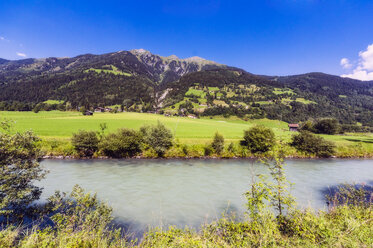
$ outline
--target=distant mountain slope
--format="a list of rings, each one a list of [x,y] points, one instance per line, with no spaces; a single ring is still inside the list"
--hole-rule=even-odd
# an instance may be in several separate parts
[[[28,110],[47,100],[60,100],[65,103],[59,108],[84,106],[89,107],[116,105],[131,111],[146,111],[161,110],[173,114],[182,114],[193,113],[199,115],[235,115],[245,118],[268,118],[296,122],[306,120],[310,118],[335,117],[343,123],[360,123],[373,126],[373,81],[366,82],[320,73],[312,73],[290,76],[264,76],[251,74],[241,69],[220,64],[197,57],[180,59],[174,55],[167,57],[155,55],[143,49],[122,51],[100,55],[85,54],[72,58],[58,58],[28,59],[13,61],[0,59],[0,109],[17,110]]]
[[[139,50],[123,51],[100,55],[85,54],[72,58],[59,58],[29,59],[13,61],[3,61],[0,65],[0,101],[16,101],[38,103],[52,98],[71,102],[73,106],[88,105],[106,105],[122,103],[125,99],[136,102],[144,101],[150,102],[154,95],[157,87],[162,84],[177,80],[182,76],[188,73],[213,68],[222,68],[226,66],[199,58],[180,59],[174,56],[166,57],[155,55],[140,48]]]

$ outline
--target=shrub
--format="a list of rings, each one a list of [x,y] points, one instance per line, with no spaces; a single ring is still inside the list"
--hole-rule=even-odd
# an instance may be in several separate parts
[[[41,193],[41,188],[34,185],[35,181],[40,180],[44,177],[45,171],[40,167],[38,162],[41,156],[40,150],[37,144],[39,140],[32,132],[10,134],[6,132],[0,132],[0,221],[11,222],[23,218],[30,203],[38,199]],[[5,128],[6,123],[0,123],[0,128]]]
[[[211,146],[215,151],[219,156],[224,149],[224,137],[220,134],[217,132],[216,131],[212,144],[211,142]]]
[[[321,137],[315,135],[307,131],[301,131],[301,132],[292,136],[292,140],[290,144],[290,145],[294,147],[299,151],[305,152],[307,153],[314,154],[319,157],[329,157],[335,154],[335,146],[333,142],[328,141]]]
[[[314,125],[312,121],[307,121],[303,123],[302,124],[300,128],[300,130],[304,131],[315,132],[314,127]]]
[[[324,134],[328,134],[330,135],[338,133],[340,129],[340,126],[337,120],[335,119],[321,119],[323,120],[318,120],[314,125],[314,129],[316,133]]]
[[[157,153],[158,157],[163,157],[167,150],[172,147],[173,143],[173,136],[171,130],[167,129],[164,125],[159,122],[157,123],[159,124],[152,126],[145,126],[140,128],[140,132],[142,133],[144,139],[144,143],[150,147],[153,148],[156,153]]]
[[[103,137],[99,145],[100,150],[107,156],[115,158],[121,158],[132,157],[140,153],[141,151],[142,140],[142,136],[140,132],[130,129],[122,128],[115,133],[111,133]]]
[[[233,153],[237,152],[236,151],[235,147],[233,142],[231,142],[228,147],[228,149],[227,147],[228,152]]]
[[[244,136],[242,142],[241,140],[241,145],[246,146],[252,154],[253,153],[263,153],[269,151],[275,144],[275,136],[272,130],[263,126],[256,126],[244,131]]]
[[[342,124],[340,130],[341,128],[340,133],[349,132],[373,132],[373,128],[368,126],[363,126],[348,124]]]
[[[210,156],[213,152],[213,147],[212,149],[211,145],[208,145],[204,146],[204,156]]]
[[[85,115],[85,113],[87,110],[83,105],[82,107],[80,107],[79,111],[83,114],[81,115]]]
[[[81,156],[91,157],[97,151],[98,147],[99,140],[95,131],[89,131],[79,130],[78,133],[74,133],[72,137],[72,144],[74,148],[78,153]]]
[[[182,151],[185,156],[187,156],[189,152],[188,146],[184,144],[182,147]]]
[[[340,185],[328,188],[329,192],[325,196],[328,202],[328,204],[332,204],[332,208],[339,205],[352,205],[364,207],[368,208],[372,205],[373,195],[373,186],[368,185],[364,184],[349,184],[345,183]]]

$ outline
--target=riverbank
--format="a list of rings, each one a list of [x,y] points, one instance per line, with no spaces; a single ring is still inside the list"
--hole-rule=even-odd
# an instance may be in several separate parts
[[[74,223],[80,221],[81,225],[70,225],[63,219],[57,228],[45,229],[38,227],[29,230],[10,226],[4,230],[0,230],[0,244],[4,247],[113,247],[137,247],[141,248],[166,247],[265,247],[371,247],[373,231],[372,227],[372,208],[349,206],[342,206],[327,212],[321,212],[315,213],[311,211],[302,212],[295,211],[283,221],[276,219],[271,215],[264,215],[261,223],[253,221],[246,221],[240,222],[227,218],[202,226],[200,231],[190,228],[183,229],[172,227],[165,229],[151,229],[138,239],[132,239],[130,234],[122,235],[120,229],[115,230],[109,228],[106,222],[102,221],[103,217],[89,221],[86,212],[83,216],[71,214],[74,218]]]
[[[256,156],[244,157],[218,157],[212,156],[190,157],[151,157],[135,156],[137,157],[125,158],[120,159],[128,160],[132,159],[141,160],[148,160],[152,159],[163,160],[188,160],[193,159],[204,160],[208,159],[225,160],[236,160],[243,159],[247,160],[264,158]],[[111,158],[106,156],[90,157],[68,156],[52,156],[46,155],[42,157],[42,159],[63,160],[117,160],[117,158]],[[370,156],[351,157],[343,156],[345,157],[332,156],[327,159],[373,159],[373,155],[368,155]],[[312,159],[316,160],[321,158],[313,156],[285,156],[284,159],[298,159],[302,160],[303,159],[307,160]]]
[[[188,145],[176,144],[167,151],[162,158],[159,158],[155,152],[151,150],[144,151],[139,155],[132,157],[136,159],[152,159],[156,158],[163,159],[256,159],[270,156],[266,153],[262,154],[253,154],[237,143],[233,143],[233,150],[229,151],[229,145],[226,145],[223,152],[219,155],[217,154],[205,155],[205,149],[206,145]],[[43,158],[50,159],[112,159],[99,153],[95,153],[92,157],[82,157],[77,154],[70,142],[59,145],[55,145],[52,147],[42,141],[41,144],[41,149],[44,155]],[[360,144],[354,144],[356,145],[342,146],[337,146],[335,150],[335,155],[331,156],[331,158],[353,159],[354,158],[373,158],[373,152]],[[317,156],[297,151],[295,148],[285,144],[282,149],[285,158],[312,159],[318,158]],[[274,152],[278,149],[277,145]]]

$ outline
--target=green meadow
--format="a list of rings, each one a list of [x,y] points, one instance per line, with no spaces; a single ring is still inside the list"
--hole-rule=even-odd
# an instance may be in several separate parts
[[[259,120],[245,121],[238,119],[231,119],[219,118],[211,119],[207,118],[197,119],[193,119],[186,117],[167,117],[162,115],[130,112],[122,113],[96,113],[92,116],[84,116],[78,112],[69,112],[51,111],[49,112],[41,112],[37,113],[29,112],[0,112],[0,118],[14,121],[13,131],[22,131],[31,130],[43,138],[48,138],[69,139],[73,133],[79,130],[99,130],[100,123],[106,123],[108,127],[108,132],[114,131],[119,128],[123,127],[137,129],[144,125],[155,124],[159,121],[168,127],[174,133],[175,137],[184,143],[189,143],[193,144],[200,143],[204,143],[212,137],[216,131],[224,135],[227,140],[238,140],[242,138],[244,130],[258,124],[273,128],[277,136],[288,139],[291,133],[287,131],[287,124],[284,122],[265,119]]]
[[[255,125],[261,125],[272,128],[278,139],[288,143],[293,133],[288,131],[287,123],[281,121],[264,119],[246,121],[233,117],[228,119],[222,117],[194,119],[183,117],[167,117],[162,115],[130,112],[122,113],[96,113],[92,116],[84,116],[78,112],[69,112],[52,111],[39,113],[29,112],[0,112],[0,119],[7,119],[14,122],[12,129],[13,132],[31,130],[45,141],[52,141],[69,142],[73,133],[79,130],[99,130],[100,123],[106,123],[108,128],[107,132],[111,132],[123,127],[137,129],[144,125],[154,124],[159,121],[172,130],[177,141],[183,144],[191,145],[206,144],[210,142],[215,132],[221,133],[224,137],[227,143],[230,142],[238,143],[243,135],[243,131]],[[344,153],[350,153],[358,149],[363,154],[373,154],[373,134],[362,134],[329,135],[321,135],[328,140],[334,141],[338,147],[338,151]]]

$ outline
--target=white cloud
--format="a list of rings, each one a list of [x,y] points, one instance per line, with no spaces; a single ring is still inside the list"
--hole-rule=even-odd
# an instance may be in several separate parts
[[[347,69],[352,67],[352,63],[351,65],[349,59],[345,58],[342,58],[340,62],[340,64],[343,68]]]
[[[9,42],[11,41],[2,36],[0,36],[0,41]]]
[[[16,52],[17,56],[23,57],[27,57],[27,55],[23,53],[17,52],[17,54]]]
[[[360,80],[366,81],[373,80],[373,44],[370,44],[365,51],[363,51],[359,52],[359,56],[360,58],[358,64],[355,69],[353,69],[352,73],[348,74],[344,74],[340,76],[343,77],[347,77]],[[347,58],[343,58],[340,62],[341,66],[346,69],[351,68],[352,66]]]
[[[368,72],[364,70],[353,70],[355,71],[351,74],[344,74],[340,76],[342,77],[346,77],[350,78],[364,81],[368,81],[373,80],[373,72]]]
[[[360,56],[362,60],[361,65],[363,69],[369,70],[373,70],[373,44],[372,44],[368,46],[366,51],[363,51],[359,53],[359,57]]]

